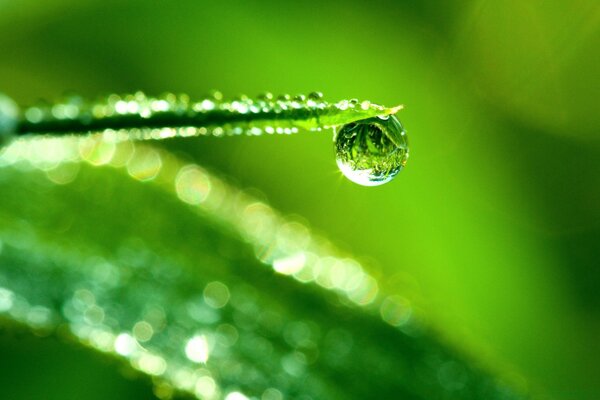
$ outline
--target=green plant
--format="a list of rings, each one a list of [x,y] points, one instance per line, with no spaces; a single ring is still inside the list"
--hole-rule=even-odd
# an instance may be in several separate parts
[[[57,332],[79,343],[123,361],[153,380],[156,394],[163,399],[179,394],[208,399],[338,399],[393,398],[420,399],[519,399],[527,396],[481,364],[444,344],[426,322],[419,307],[396,285],[389,285],[373,271],[310,230],[303,223],[285,218],[267,204],[180,156],[129,139],[159,139],[174,136],[286,133],[338,126],[336,145],[338,161],[352,163],[351,171],[371,169],[364,156],[388,167],[385,150],[392,154],[392,168],[374,175],[393,177],[406,160],[407,150],[403,130],[393,115],[398,110],[350,100],[328,105],[319,96],[248,99],[224,102],[217,96],[192,104],[185,95],[152,99],[139,94],[130,96],[109,96],[106,101],[88,104],[75,97],[63,103],[26,109],[19,124],[5,122],[3,131],[26,135],[45,132],[61,135],[74,132],[102,131],[96,135],[68,135],[64,137],[24,137],[5,146],[0,155],[1,212],[1,264],[11,266],[0,271],[0,316],[43,335]],[[399,129],[390,137],[388,122]]]
[[[6,96],[1,95],[0,130],[5,135],[25,135],[40,134],[69,135],[93,132],[102,132],[104,139],[108,141],[162,139],[174,137],[241,135],[284,134],[297,133],[299,129],[317,131],[339,126],[340,134],[335,136],[337,160],[342,172],[354,182],[368,186],[383,184],[391,180],[405,164],[408,157],[408,145],[404,129],[394,115],[402,106],[389,108],[373,104],[369,101],[345,100],[332,104],[325,102],[322,94],[317,92],[293,97],[286,95],[275,98],[269,92],[254,100],[244,96],[232,101],[224,101],[221,92],[216,92],[209,98],[194,102],[186,95],[166,94],[159,98],[148,97],[141,92],[131,95],[111,95],[104,99],[94,102],[88,102],[77,96],[71,96],[64,101],[53,104],[30,107],[20,117],[18,106]]]

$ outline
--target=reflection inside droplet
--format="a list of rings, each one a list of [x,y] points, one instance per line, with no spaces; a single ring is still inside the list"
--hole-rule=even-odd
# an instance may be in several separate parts
[[[394,178],[405,165],[408,158],[409,152],[407,137],[401,124],[395,116],[391,116],[370,118],[353,123],[347,124],[335,130],[334,137],[337,165],[345,176],[352,181],[363,186],[377,186],[388,182]]]

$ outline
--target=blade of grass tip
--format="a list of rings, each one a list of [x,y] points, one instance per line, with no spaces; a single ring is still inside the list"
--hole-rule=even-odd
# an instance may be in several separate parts
[[[192,101],[188,95],[168,93],[158,97],[150,97],[141,92],[128,95],[110,95],[95,101],[87,101],[78,96],[70,96],[61,101],[24,108],[15,130],[16,135],[48,134],[62,135],[109,131],[122,132],[116,137],[135,140],[160,139],[176,136],[196,136],[209,135],[216,136],[245,134],[254,135],[280,133],[290,134],[303,130],[321,130],[373,117],[395,114],[401,107],[384,107],[367,101],[347,100],[331,103],[325,102],[321,93],[314,92],[307,96],[301,95],[294,96],[284,95],[276,97],[267,93],[252,99],[246,96],[226,101],[219,92],[200,100]],[[136,134],[131,133],[131,129],[136,129]]]

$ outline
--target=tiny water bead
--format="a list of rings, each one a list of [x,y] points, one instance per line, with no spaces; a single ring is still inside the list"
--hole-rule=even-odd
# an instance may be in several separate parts
[[[166,400],[182,396],[206,400],[294,400],[391,398],[414,399],[485,399],[522,400],[530,397],[513,392],[503,377],[497,379],[441,343],[427,325],[414,294],[414,284],[390,283],[379,279],[370,268],[296,220],[285,217],[269,205],[184,159],[157,147],[123,141],[107,147],[103,136],[16,140],[0,153],[0,209],[4,212],[0,229],[0,271],[0,318],[29,327],[37,335],[62,334],[91,349],[118,360],[152,379],[158,399]],[[56,190],[49,190],[42,173],[54,184],[65,169],[75,168],[76,179]],[[71,207],[69,225],[57,238],[52,227],[61,226],[65,213],[51,211],[57,205]],[[182,232],[193,233],[194,241],[182,241],[178,235],[165,235],[165,228],[174,225]],[[96,201],[81,208],[82,194]],[[152,215],[152,224],[140,223],[139,216]],[[49,157],[55,147],[62,146],[62,152]]]
[[[160,140],[175,137],[212,136],[216,137],[245,135],[254,136],[265,134],[291,134],[303,131],[320,131],[331,128],[335,130],[337,162],[344,175],[354,182],[366,186],[376,186],[390,181],[404,165],[408,156],[408,148],[403,127],[394,116],[403,106],[387,107],[356,99],[342,100],[335,103],[327,103],[320,92],[294,96],[266,93],[256,97],[240,96],[227,101],[220,92],[214,92],[211,96],[198,100],[192,100],[189,95],[168,93],[157,97],[148,96],[142,92],[121,95],[112,94],[94,101],[86,100],[79,96],[71,95],[55,102],[42,102],[35,106],[22,108],[22,113],[14,101],[0,93],[0,145],[5,144],[12,138],[35,135],[67,136],[95,134],[101,134],[107,143],[134,140]]]
[[[390,181],[396,176],[405,165],[409,155],[407,136],[399,120],[393,115],[370,118],[346,124],[334,130],[334,139],[337,164],[343,174],[351,181],[364,186],[374,186],[381,185]]]
[[[91,101],[72,95],[56,102],[43,102],[35,106],[24,108],[16,129],[16,135],[53,135],[58,136],[113,131],[117,131],[119,138],[137,140],[162,139],[173,137],[258,135],[267,134],[290,134],[302,131],[319,131],[363,119],[393,114],[402,106],[386,107],[366,101],[360,102],[355,99],[330,103],[324,100],[321,93],[314,92],[307,95],[281,95],[276,97],[269,93],[252,98],[244,95],[226,100],[219,91],[206,98],[194,100],[186,94],[167,93],[157,97],[149,96],[142,92],[131,94],[113,94]]]

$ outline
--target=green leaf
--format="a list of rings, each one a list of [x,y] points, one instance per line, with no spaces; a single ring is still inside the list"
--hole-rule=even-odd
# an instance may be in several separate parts
[[[159,149],[126,142],[115,143],[98,137],[20,140],[3,149],[0,158],[0,241],[0,316],[43,334],[66,334],[77,342],[118,359],[153,379],[158,396],[166,398],[181,393],[205,399],[395,399],[525,399],[502,379],[492,375],[484,367],[449,348],[426,325],[419,310],[404,293],[391,292],[375,273],[299,222],[283,217],[266,203],[234,187],[200,167]]]
[[[159,97],[149,97],[140,92],[130,95],[111,95],[96,101],[86,101],[78,96],[71,96],[60,102],[35,106],[25,109],[17,130],[20,135],[35,133],[52,133],[60,135],[78,133],[101,132],[107,130],[116,131],[121,130],[121,136],[137,139],[161,139],[174,136],[222,135],[292,133],[302,130],[319,130],[378,116],[384,117],[398,112],[403,106],[387,107],[374,104],[369,101],[344,100],[331,104],[323,100],[323,94],[316,92],[306,95],[293,96],[285,95],[274,98],[270,92],[254,99],[243,96],[231,101],[224,100],[221,92],[215,92],[212,96],[193,102],[188,95],[177,95],[169,93]]]

